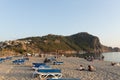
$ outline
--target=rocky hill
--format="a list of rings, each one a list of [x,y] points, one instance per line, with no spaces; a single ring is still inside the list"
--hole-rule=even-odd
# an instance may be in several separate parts
[[[120,51],[120,49],[116,47],[117,48],[113,48],[105,46],[100,43],[99,38],[90,34],[85,32],[80,32],[82,33],[73,34],[75,35],[65,36],[49,34],[45,36],[39,37],[30,37],[22,39],[21,39],[10,41],[1,42],[0,45],[0,47],[1,55],[16,54],[21,54],[32,53],[30,54],[37,53],[57,53],[59,52],[61,54],[82,53],[80,52],[96,53],[107,52],[116,51]]]

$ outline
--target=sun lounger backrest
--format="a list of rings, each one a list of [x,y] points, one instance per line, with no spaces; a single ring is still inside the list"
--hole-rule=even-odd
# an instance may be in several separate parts
[[[55,65],[59,65],[64,63],[62,62],[56,62],[58,61],[52,63]]]
[[[50,66],[46,65],[40,65],[39,68],[42,67],[46,68],[50,68]]]
[[[43,73],[61,73],[61,70],[59,69],[39,69],[36,71]]]
[[[46,79],[49,80],[81,80],[78,78],[60,78],[58,79]]]
[[[34,67],[38,67],[42,65],[47,65],[44,63],[32,63]]]
[[[31,63],[34,65],[45,65],[45,63]]]

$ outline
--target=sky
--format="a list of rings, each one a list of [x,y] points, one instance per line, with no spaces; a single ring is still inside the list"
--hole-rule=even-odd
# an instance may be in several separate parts
[[[49,34],[63,35],[66,36],[74,34],[81,32],[88,32],[88,33],[93,35],[99,37],[100,41],[103,45],[114,47],[120,47],[120,0],[0,0],[0,41],[13,40],[14,40],[22,38],[36,36],[43,36]]]

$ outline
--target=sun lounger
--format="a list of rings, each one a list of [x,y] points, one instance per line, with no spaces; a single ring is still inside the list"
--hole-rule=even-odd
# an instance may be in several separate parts
[[[27,57],[22,59],[27,60],[29,61],[29,58],[28,59]]]
[[[39,75],[40,79],[54,78],[61,78],[62,77],[61,70],[59,69],[39,69],[33,73],[33,77],[35,77],[35,75]]]
[[[4,62],[2,61],[4,60],[0,59],[0,63]]]
[[[53,79],[49,78],[51,79],[46,79],[49,80],[81,80],[78,78],[65,78]]]
[[[47,65],[44,63],[32,63],[32,65],[37,67],[38,66],[43,65]]]
[[[0,58],[1,61],[4,62],[5,62],[6,58]]]
[[[57,62],[53,62],[53,65],[59,65],[63,64],[63,62],[59,62],[55,61]]]
[[[11,57],[6,57],[6,60],[11,60],[13,58]]]
[[[32,67],[38,67],[42,65],[47,65],[44,63],[32,63]]]
[[[34,65],[31,67],[35,70],[42,69],[47,69],[52,68],[44,63],[31,63]]]
[[[16,59],[18,60],[14,60],[13,63],[14,64],[24,64],[25,60],[23,59]]]
[[[51,69],[51,67],[47,65],[40,65],[38,66],[31,67],[35,70],[42,69]]]

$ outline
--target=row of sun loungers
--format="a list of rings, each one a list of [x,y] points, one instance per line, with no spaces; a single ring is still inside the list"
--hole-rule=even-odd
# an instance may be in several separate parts
[[[45,79],[48,78],[61,78],[62,77],[61,70],[59,69],[52,69],[50,66],[45,64],[46,63],[33,63],[33,69],[35,69],[35,73],[34,71],[33,76],[34,77],[37,75],[39,75],[40,79],[45,78]]]
[[[54,69],[49,66],[50,64],[55,65],[60,65],[64,63],[62,62],[57,61],[54,57],[50,58],[46,58],[44,61],[44,63],[32,63],[33,66],[32,67],[35,71],[33,73],[33,77],[39,76],[40,80],[42,79],[49,80],[79,80],[81,79],[73,78],[62,78],[62,76],[61,69]]]
[[[11,57],[7,57],[3,58],[0,58],[0,63],[5,62],[7,60],[11,60],[13,58]]]
[[[17,59],[11,62],[13,62],[13,64],[24,64],[26,60],[29,60],[29,58],[20,58],[22,59]]]
[[[62,76],[61,69],[53,69],[49,66],[44,63],[33,63],[33,67],[31,68],[35,69],[34,74],[33,72],[33,77],[39,76],[40,79],[53,80],[81,80],[77,78],[62,78]]]
[[[13,63],[14,64],[24,64],[25,60],[23,59],[16,59],[18,60],[14,60]]]
[[[26,58],[17,59],[11,62],[13,62],[13,64],[24,64],[25,61],[30,59],[28,57],[24,57]],[[0,63],[2,63],[8,60],[12,60],[12,58],[14,57],[9,56],[8,57],[0,58]]]
[[[50,67],[51,66],[45,63],[32,63],[32,69],[36,70],[34,71],[32,77],[34,78],[38,76],[40,79],[41,80],[43,79],[48,80],[79,80],[81,79],[73,78],[62,78],[62,76],[61,69],[54,69]],[[27,61],[25,60],[29,60],[29,58],[19,58],[21,59],[17,59],[13,61],[12,60],[13,64],[23,64]],[[63,62],[54,61],[53,65],[59,65],[63,64]],[[6,60],[10,60],[11,58],[10,57],[6,57]]]

